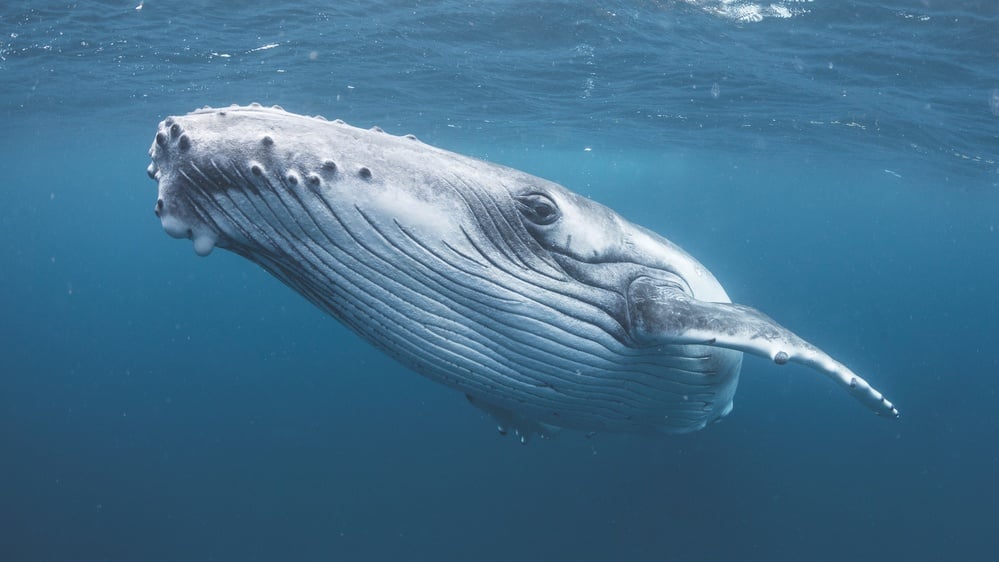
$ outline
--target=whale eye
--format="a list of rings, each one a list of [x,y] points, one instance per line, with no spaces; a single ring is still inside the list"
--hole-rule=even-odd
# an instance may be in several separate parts
[[[516,204],[518,209],[525,218],[531,222],[538,225],[549,225],[555,222],[559,217],[559,211],[556,205],[548,196],[538,193],[531,193],[523,195],[515,196]]]

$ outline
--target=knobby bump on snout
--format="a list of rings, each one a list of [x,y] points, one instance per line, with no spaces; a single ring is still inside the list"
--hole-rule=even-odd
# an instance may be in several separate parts
[[[207,108],[162,122],[152,144],[149,173],[160,185],[155,211],[168,235],[192,239],[197,253],[206,256],[217,245],[255,262],[402,364],[466,395],[471,403],[494,416],[502,433],[549,435],[561,428],[595,431],[682,433],[699,429],[730,413],[744,351],[779,363],[798,362],[825,374],[876,413],[897,418],[895,407],[855,373],[758,311],[732,302],[708,269],[671,242],[554,183],[511,169],[428,146],[411,135],[396,137],[376,128],[365,130],[334,121],[253,105],[220,109]]]

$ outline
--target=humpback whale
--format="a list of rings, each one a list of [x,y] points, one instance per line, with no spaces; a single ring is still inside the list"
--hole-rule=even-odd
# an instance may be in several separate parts
[[[408,368],[464,394],[471,403],[494,416],[502,433],[512,432],[522,440],[566,428],[590,432],[685,433],[703,428],[731,412],[744,352],[779,364],[797,362],[827,376],[875,414],[897,418],[896,407],[859,375],[756,309],[732,302],[719,282],[703,265],[672,242],[555,183],[513,169],[429,146],[411,135],[399,136],[256,104],[217,109],[207,108],[161,121],[151,147],[148,174],[159,183],[155,212],[169,236],[192,239],[195,252],[203,257],[219,246],[254,262]]]

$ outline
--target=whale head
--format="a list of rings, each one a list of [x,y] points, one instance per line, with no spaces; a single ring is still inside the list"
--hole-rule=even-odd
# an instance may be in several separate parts
[[[162,121],[150,151],[149,175],[160,183],[155,212],[169,236],[192,239],[196,253],[207,256],[215,246],[239,252],[281,254],[291,241],[308,239],[320,229],[338,223],[331,231],[341,243],[347,243],[352,227],[365,239],[372,231],[406,230],[436,252],[463,249],[467,255],[483,252],[499,260],[498,251],[514,263],[559,277],[566,267],[584,276],[614,263],[651,267],[669,273],[697,298],[727,302],[722,286],[700,263],[667,240],[624,220],[616,213],[557,184],[516,170],[423,145],[414,135],[392,136],[378,128],[362,129],[317,117],[306,117],[255,104],[248,107],[208,108]],[[490,247],[474,249],[477,242],[486,242]]]

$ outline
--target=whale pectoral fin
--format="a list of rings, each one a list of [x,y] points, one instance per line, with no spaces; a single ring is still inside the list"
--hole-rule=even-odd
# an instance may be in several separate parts
[[[635,279],[629,287],[628,298],[633,338],[644,344],[697,344],[728,348],[768,358],[778,364],[784,364],[790,361],[805,365],[823,373],[845,389],[860,402],[879,415],[897,418],[899,414],[893,404],[867,382],[848,368],[756,309],[738,304],[704,302],[690,297],[674,283],[644,276]]]

